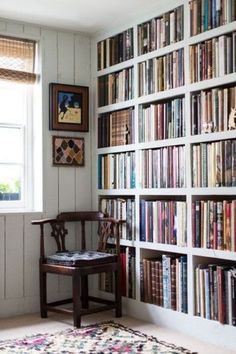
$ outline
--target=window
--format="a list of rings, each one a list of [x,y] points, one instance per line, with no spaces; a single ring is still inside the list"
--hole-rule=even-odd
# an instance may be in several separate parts
[[[0,37],[0,140],[0,209],[7,210],[35,210],[34,185],[34,159],[36,152],[36,146],[34,143],[34,136],[35,128],[34,126],[35,116],[33,100],[36,87],[35,60],[35,47],[36,43],[33,41],[4,37]]]

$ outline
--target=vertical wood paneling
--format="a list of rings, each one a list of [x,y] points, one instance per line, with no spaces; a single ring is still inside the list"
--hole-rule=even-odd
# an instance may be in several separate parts
[[[91,133],[85,133],[83,135],[85,139],[85,166],[80,168],[76,168],[76,210],[91,210],[91,150],[90,141]],[[76,35],[75,38],[75,84],[85,86],[90,86],[90,72],[91,68],[90,55],[90,39],[86,37],[80,35]],[[91,114],[89,114],[90,118],[89,131],[91,132]],[[89,100],[91,102],[91,91],[90,93]],[[91,88],[89,87],[89,91]]]
[[[63,33],[58,33],[58,82],[65,84],[74,84],[74,34],[61,32]],[[75,167],[59,167],[59,211],[70,211],[75,210]],[[75,134],[67,132],[66,136],[74,136]]]
[[[15,215],[7,215],[6,218],[6,298],[12,298],[23,297],[23,259],[24,255],[23,248],[23,214]]]
[[[32,220],[41,218],[41,213],[37,214],[26,214],[24,217],[24,277],[24,296],[34,296],[39,294],[39,266],[40,244],[40,229],[38,225],[32,225],[31,222]]]
[[[43,53],[42,62],[42,85],[43,117],[43,170],[44,168],[43,177],[43,202],[45,215],[54,217],[58,212],[58,168],[52,166],[52,135],[57,133],[49,131],[49,83],[53,82],[57,82],[57,61],[58,57],[57,48],[57,32],[52,30],[41,29],[42,43],[42,49]],[[48,278],[48,289],[49,297],[50,299],[50,294],[56,293],[58,289],[58,277],[49,273]],[[55,244],[53,239],[49,237],[46,237],[45,247],[49,254],[55,251]],[[49,227],[46,224],[45,231],[45,235],[50,235]]]
[[[42,84],[42,88],[43,112],[43,165],[44,169],[43,180],[43,194],[44,200],[43,202],[45,214],[49,216],[55,216],[58,211],[58,168],[52,166],[52,135],[57,133],[49,131],[49,83],[53,82],[57,82],[57,32],[49,30],[42,29],[42,76],[43,80]]]
[[[74,34],[70,33],[58,32],[58,82],[64,84],[68,84],[73,85],[75,72],[74,71]],[[71,211],[75,210],[75,167],[59,167],[59,211]],[[59,289],[61,293],[71,292],[71,277],[59,276]],[[73,249],[75,246],[75,228],[73,224],[68,224],[68,233],[66,242],[68,249]],[[67,132],[66,136],[75,136],[77,133]]]
[[[69,33],[59,32],[58,35],[58,80],[60,83],[69,84],[74,84],[74,35],[73,33]]]
[[[90,38],[88,37],[84,37],[80,35],[75,35],[75,83],[84,86],[89,86],[90,84],[91,67],[90,56]]]
[[[90,133],[84,134],[69,132],[63,132],[49,131],[49,83],[54,82],[69,84],[90,85],[90,41],[88,37],[78,36],[72,33],[57,32],[56,30],[42,29],[37,26],[26,24],[20,24],[8,21],[0,21],[0,30],[8,35],[25,34],[26,37],[39,39],[42,58],[42,79],[40,85],[42,85],[43,153],[43,215],[47,217],[54,216],[60,211],[76,209],[76,198],[82,202],[77,205],[83,205],[85,209],[89,209],[91,196],[90,189],[90,144],[89,139]],[[35,311],[39,309],[37,299],[39,290],[38,271],[39,245],[39,227],[31,225],[31,220],[40,218],[40,213],[24,214],[10,214],[0,217],[0,297],[1,301],[0,316],[8,313],[12,315],[32,311],[35,305]],[[85,136],[86,142],[86,164],[85,168],[60,168],[52,166],[52,135],[68,135],[75,136]],[[63,294],[68,292],[71,287],[70,278],[59,279],[57,275],[48,275],[48,289],[49,299],[55,299],[58,289]],[[46,225],[45,230],[47,255],[55,251],[55,241],[50,237],[51,229]],[[75,246],[75,230],[72,225],[70,229],[71,237],[68,247]],[[77,177],[83,175],[83,179],[76,181]],[[25,306],[19,306],[20,301]],[[2,301],[5,305],[2,310]],[[79,62],[75,63],[75,57]]]
[[[0,217],[0,299],[4,299],[5,287],[5,234],[4,221],[4,217]]]

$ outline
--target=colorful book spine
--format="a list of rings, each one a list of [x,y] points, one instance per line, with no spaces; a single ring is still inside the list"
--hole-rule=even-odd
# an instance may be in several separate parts
[[[97,47],[97,64],[98,70],[101,70],[111,66],[133,58],[133,28],[130,28],[125,31],[114,36],[98,42]]]
[[[202,200],[193,202],[192,226],[193,228],[192,232],[193,236],[193,247],[205,247],[213,249],[232,251],[233,253],[236,249],[236,236],[236,219],[235,215],[236,205],[236,200]],[[201,225],[206,225],[206,228],[201,228]]]
[[[183,40],[184,23],[183,10],[183,6],[179,6],[173,10],[162,15],[147,22],[143,23],[138,26],[138,51],[139,55],[144,54],[157,49],[162,48],[173,43]]]
[[[138,72],[139,76],[139,96],[147,95],[150,94],[179,87],[184,85],[184,49],[179,49],[164,56],[151,59],[140,63]]]
[[[190,33],[192,37],[198,34],[226,24],[236,20],[235,1],[236,0],[192,0],[189,2],[190,14]]]
[[[187,298],[187,256],[183,256],[179,257],[174,255],[168,255],[164,254],[158,258],[145,258],[141,261],[140,268],[142,282],[141,283],[141,295],[142,301],[151,303],[170,309],[182,312],[187,313],[188,309]]]
[[[140,188],[181,188],[185,187],[185,171],[184,167],[185,163],[185,146],[170,146],[165,148],[155,149],[140,150]]]
[[[192,187],[234,187],[234,177],[236,174],[236,166],[235,162],[234,151],[236,151],[236,140],[224,140],[226,141],[221,141],[206,143],[194,144],[192,151]]]
[[[98,77],[97,85],[98,89],[98,96],[97,98],[98,102],[98,106],[100,107],[129,100],[133,98],[133,67],[129,67],[131,68],[124,69],[120,71],[106,75]]]
[[[191,108],[192,130],[192,135],[223,131],[232,130],[236,129],[236,86],[232,86],[225,88],[215,88],[208,90],[203,90],[199,92],[192,94],[191,99]]]
[[[236,314],[235,299],[236,290],[235,288],[236,268],[232,265],[219,265],[215,264],[203,265],[199,264],[196,269],[195,274],[195,282],[196,294],[200,294],[196,296],[196,315],[221,322],[223,324],[228,324],[236,326],[235,319]]]

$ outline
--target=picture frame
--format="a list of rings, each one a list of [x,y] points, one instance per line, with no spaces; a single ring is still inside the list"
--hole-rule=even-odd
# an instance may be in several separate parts
[[[78,132],[89,132],[89,110],[88,106],[89,100],[89,88],[85,86],[65,85],[67,84],[49,83],[49,106],[50,110],[49,119],[49,129],[52,130],[75,131]]]
[[[84,138],[80,137],[71,137],[57,136],[53,136],[52,139],[52,150],[53,162],[53,166],[71,166],[75,167],[84,166]]]

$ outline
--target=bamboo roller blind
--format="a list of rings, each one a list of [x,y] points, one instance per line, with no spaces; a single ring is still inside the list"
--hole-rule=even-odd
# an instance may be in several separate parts
[[[21,83],[31,84],[36,81],[35,66],[35,47],[36,43],[35,41],[15,38],[0,36],[0,79],[4,80],[13,81]]]

